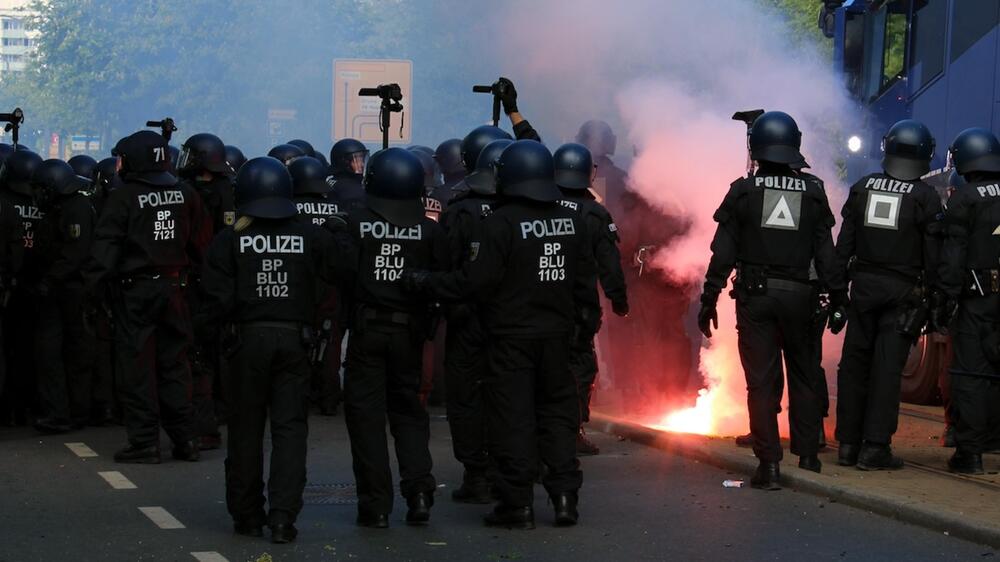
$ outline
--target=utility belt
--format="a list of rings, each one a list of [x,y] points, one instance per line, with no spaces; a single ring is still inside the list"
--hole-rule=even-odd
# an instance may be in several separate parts
[[[408,329],[415,340],[432,340],[435,336],[440,320],[441,313],[439,304],[432,304],[427,313],[423,314],[399,311],[360,304],[355,314],[356,321],[354,325],[362,331],[371,326],[395,327]]]
[[[967,275],[968,281],[965,285],[964,296],[984,296],[1000,294],[1000,270],[996,269],[969,269]]]
[[[772,277],[767,267],[757,266],[740,265],[737,269],[737,273],[733,283],[734,288],[731,294],[734,298],[738,295],[745,296],[756,296],[765,295],[772,291],[779,291],[811,295],[815,293],[816,289],[814,284],[807,281],[801,281]]]
[[[316,333],[310,325],[304,323],[280,321],[250,321],[231,324],[222,336],[221,349],[225,357],[230,358],[241,349],[243,344],[242,333],[243,329],[271,329],[282,330],[299,334],[303,345],[309,354],[317,344]]]
[[[404,312],[385,309],[378,309],[367,307],[360,307],[359,310],[360,319],[367,324],[374,324],[391,325],[408,326],[413,318],[411,314]]]
[[[118,279],[120,284],[126,288],[131,288],[136,282],[141,281],[158,280],[166,282],[171,286],[180,287],[186,287],[188,282],[188,271],[185,269],[141,269],[122,275]]]
[[[862,263],[854,262],[852,269],[852,273],[859,273],[893,277],[901,281],[914,285],[921,284],[923,278],[921,274],[909,275],[903,272],[882,266],[868,263]]]

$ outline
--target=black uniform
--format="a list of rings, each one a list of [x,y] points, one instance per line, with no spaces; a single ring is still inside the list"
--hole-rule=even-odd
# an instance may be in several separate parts
[[[14,282],[22,264],[24,251],[23,224],[17,209],[1,196],[0,198],[0,305],[5,309],[9,306]],[[5,416],[11,414],[14,385],[7,389],[7,363],[6,336],[4,332],[5,323],[7,319],[5,311],[0,311],[0,412]],[[3,418],[3,422],[9,421]]]
[[[89,258],[96,215],[89,197],[78,192],[71,195],[60,197],[46,210],[45,218],[37,225],[37,249],[41,278],[36,287],[39,311],[35,332],[35,347],[39,397],[43,411],[51,420],[81,426],[89,421],[92,413],[111,408],[110,387],[97,388],[94,395],[95,341],[83,326],[84,292],[82,270]]]
[[[447,395],[446,399],[448,420],[451,431],[454,456],[465,468],[464,482],[485,482],[489,463],[487,440],[486,413],[482,385],[488,366],[486,354],[486,338],[475,302],[451,303],[447,308],[445,366]],[[470,259],[470,248],[482,219],[488,217],[496,203],[496,198],[467,191],[451,203],[441,218],[441,223],[447,232],[451,270],[461,269]]]
[[[200,263],[210,238],[210,231],[199,195],[186,184],[159,186],[128,175],[121,186],[110,194],[96,228],[92,251],[94,268],[87,277],[90,285],[97,286],[106,281],[112,286],[117,350],[121,371],[118,386],[129,443],[136,449],[158,444],[160,422],[175,445],[192,441],[195,436],[192,420],[190,393],[191,375],[188,354],[191,342],[191,318],[183,287],[191,265]]]
[[[362,183],[362,176],[359,174],[347,173],[335,173],[327,178],[327,183],[334,189],[329,198],[336,203],[342,211],[347,212],[364,207],[365,193]]]
[[[853,259],[850,307],[848,311],[848,323],[838,375],[837,425],[836,436],[839,443],[889,445],[897,427],[901,376],[909,351],[920,331],[920,325],[909,334],[903,333],[901,322],[911,310],[922,306],[924,288],[936,286],[941,240],[941,201],[934,188],[921,181],[899,181],[883,173],[865,176],[853,185],[842,211],[843,222],[836,246],[837,267],[846,273],[849,262]]]
[[[191,364],[192,378],[192,389],[191,396],[193,421],[196,435],[201,441],[201,448],[217,448],[221,437],[216,416],[216,384],[220,379],[221,360],[218,340],[204,340],[196,338],[192,346]],[[211,180],[190,179],[185,182],[199,195],[213,235],[234,224],[236,216],[232,179],[216,173]],[[200,267],[194,266],[192,270],[186,292],[189,307],[193,312],[201,308]]]
[[[945,216],[946,236],[943,247],[939,281],[943,290],[951,297],[959,300],[958,315],[951,329],[954,354],[950,369],[952,402],[960,414],[955,421],[957,446],[962,453],[981,454],[997,443],[996,427],[1000,427],[1000,358],[991,356],[987,349],[996,347],[1000,337],[996,333],[1000,318],[1000,238],[995,234],[1000,221],[1000,182],[995,180],[971,183],[957,187],[949,200]]]
[[[538,475],[539,459],[549,468],[542,481],[550,495],[576,494],[583,481],[575,450],[580,414],[576,383],[569,368],[569,341],[576,322],[576,307],[590,299],[589,273],[591,252],[586,226],[580,215],[555,203],[538,203],[511,198],[498,207],[481,223],[481,229],[469,247],[469,261],[463,271],[429,276],[426,284],[435,295],[452,300],[474,299],[478,304],[488,343],[488,369],[484,375],[491,453],[498,465],[499,477],[495,484],[502,505],[509,507],[532,506],[533,485]]]
[[[429,417],[418,395],[421,380],[422,354],[430,325],[428,304],[405,293],[398,279],[404,267],[443,271],[447,266],[447,247],[443,231],[437,223],[425,217],[413,227],[396,227],[366,207],[353,210],[348,219],[348,231],[358,247],[359,255],[351,300],[353,307],[344,378],[345,416],[350,437],[359,503],[359,514],[364,517],[391,513],[394,497],[385,430],[386,416],[394,439],[399,468],[401,494],[408,499],[419,493],[433,494],[436,487],[429,448]]]
[[[821,181],[813,176],[790,172],[773,175],[760,173],[736,180],[714,217],[719,224],[712,246],[712,256],[706,277],[703,298],[717,298],[734,267],[739,268],[735,291],[739,350],[747,382],[750,425],[756,455],[762,462],[773,463],[783,458],[776,420],[780,396],[775,395],[776,379],[782,376],[782,357],[788,370],[792,454],[804,457],[816,456],[821,416],[809,326],[813,315],[809,269],[813,259],[821,282],[834,291],[844,291],[844,281],[834,268],[834,249],[830,230],[835,222]]]
[[[323,357],[313,357],[319,362],[313,366],[312,394],[314,401],[318,403],[321,413],[334,414],[342,400],[340,373],[342,354],[342,345],[347,319],[338,288],[329,284],[321,284],[318,305],[313,326],[316,331],[317,343],[317,354],[323,349]],[[298,211],[298,218],[302,222],[318,226],[324,225],[329,216],[340,212],[339,205],[324,195],[318,194],[304,194],[294,198]]]
[[[586,224],[590,240],[590,258],[593,262],[592,274],[587,281],[590,288],[588,301],[578,313],[583,322],[578,327],[571,342],[570,355],[570,368],[577,381],[580,401],[581,421],[588,422],[590,418],[590,403],[598,368],[594,342],[594,338],[600,329],[602,312],[597,287],[598,279],[607,299],[615,303],[627,303],[626,285],[618,244],[617,228],[610,214],[604,206],[597,202],[589,191],[563,189],[565,199],[561,201],[561,205],[579,213]]]
[[[225,386],[230,409],[226,471],[227,507],[236,523],[251,526],[293,524],[302,507],[302,495],[306,481],[307,409],[309,390],[308,328],[313,324],[321,280],[332,280],[334,264],[341,258],[329,234],[318,227],[293,219],[256,220],[241,232],[227,227],[213,241],[202,271],[205,311],[198,323],[205,322],[209,332],[218,332],[223,321],[233,324],[233,331],[224,336],[226,352],[230,361],[229,377]],[[269,418],[272,448],[268,484],[269,513],[265,516],[263,488],[263,434]]]
[[[5,188],[0,191],[0,207],[12,209],[19,218],[20,224],[19,230],[21,241],[20,264],[12,284],[8,286],[10,293],[7,305],[3,311],[4,327],[4,347],[6,351],[6,367],[9,377],[7,381],[4,401],[17,421],[22,423],[36,398],[34,336],[38,313],[38,297],[28,288],[33,288],[41,279],[36,240],[37,227],[44,217],[44,212],[38,208],[31,197]]]

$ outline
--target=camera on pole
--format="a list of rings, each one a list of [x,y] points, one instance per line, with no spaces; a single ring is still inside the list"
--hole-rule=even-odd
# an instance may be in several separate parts
[[[403,111],[403,105],[400,103],[402,99],[402,94],[400,86],[395,83],[384,85],[380,85],[374,88],[362,88],[359,92],[359,96],[368,97],[377,97],[381,98],[381,104],[379,116],[379,127],[382,134],[382,149],[388,148],[389,142],[389,130],[391,113]],[[400,134],[402,138],[402,123],[401,121]]]

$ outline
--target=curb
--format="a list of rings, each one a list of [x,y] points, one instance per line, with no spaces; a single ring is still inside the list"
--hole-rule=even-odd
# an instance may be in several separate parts
[[[814,495],[828,498],[837,502],[949,535],[1000,549],[1000,526],[991,526],[972,521],[953,513],[936,510],[934,505],[903,501],[863,491],[811,472],[793,468],[782,472],[782,483],[787,487]],[[589,425],[603,432],[623,437],[635,442],[693,459],[730,471],[752,475],[757,467],[757,460],[753,455],[719,450],[710,446],[711,438],[697,435],[677,434],[658,430],[593,411]]]

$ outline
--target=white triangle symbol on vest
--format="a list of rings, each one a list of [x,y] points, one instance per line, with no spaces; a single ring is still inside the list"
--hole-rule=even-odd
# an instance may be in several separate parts
[[[795,228],[794,219],[790,208],[784,196],[782,196],[775,206],[772,212],[764,224],[771,226],[790,228]]]
[[[993,232],[992,234],[996,236],[1000,236],[1000,226],[998,226]]]

